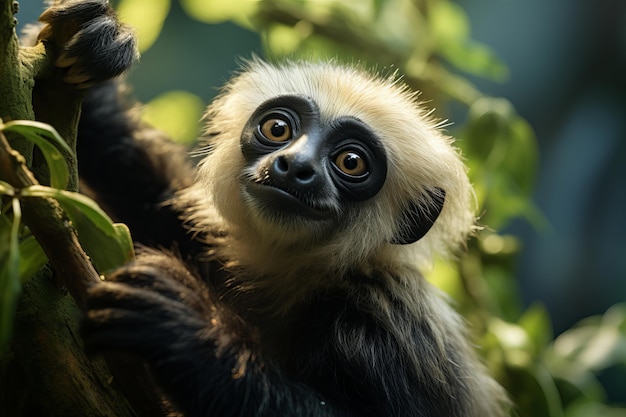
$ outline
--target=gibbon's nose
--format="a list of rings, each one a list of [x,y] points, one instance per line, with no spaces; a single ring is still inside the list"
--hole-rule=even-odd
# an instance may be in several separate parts
[[[279,154],[270,165],[270,175],[273,179],[288,183],[292,186],[313,186],[318,176],[315,166],[310,159],[298,154]]]

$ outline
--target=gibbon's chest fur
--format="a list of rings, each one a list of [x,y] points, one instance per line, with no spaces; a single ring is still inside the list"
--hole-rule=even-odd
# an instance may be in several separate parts
[[[417,376],[423,372],[439,372],[436,368],[425,370],[424,360],[414,348],[418,330],[426,326],[432,339],[429,343],[443,355],[447,336],[441,329],[457,324],[457,318],[452,314],[445,314],[449,309],[438,292],[427,283],[415,265],[400,261],[397,253],[384,246],[366,262],[350,267],[337,264],[327,246],[304,248],[300,246],[290,247],[260,244],[260,236],[241,235],[227,227],[229,223],[216,212],[201,190],[188,190],[175,201],[195,208],[195,214],[189,216],[188,223],[196,232],[214,231],[204,238],[210,249],[201,258],[206,264],[219,263],[222,267],[203,275],[210,277],[212,286],[219,291],[219,297],[230,305],[257,329],[256,341],[266,357],[273,360],[290,373],[299,374],[298,354],[303,351],[300,343],[312,343],[305,333],[319,325],[332,326],[326,331],[337,338],[327,342],[351,355],[367,356],[369,347],[365,343],[366,338],[357,332],[347,339],[340,331],[342,320],[354,313],[351,309],[355,306],[360,312],[366,312],[372,327],[382,328],[396,349],[407,355],[407,366],[412,367]],[[428,313],[432,308],[441,310],[436,318]],[[337,315],[323,319],[324,314]]]

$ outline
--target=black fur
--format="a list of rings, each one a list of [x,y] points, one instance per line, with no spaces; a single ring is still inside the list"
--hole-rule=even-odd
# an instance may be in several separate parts
[[[180,213],[163,203],[172,197],[175,192],[190,185],[195,176],[187,157],[187,150],[169,140],[163,133],[141,123],[136,116],[133,104],[126,95],[124,86],[116,81],[109,81],[89,89],[83,102],[83,109],[79,125],[79,137],[77,145],[81,191],[94,197],[114,218],[131,226],[133,238],[136,242],[155,247],[172,248],[174,244],[184,253],[195,253],[202,249],[199,244],[194,242],[182,225]]]

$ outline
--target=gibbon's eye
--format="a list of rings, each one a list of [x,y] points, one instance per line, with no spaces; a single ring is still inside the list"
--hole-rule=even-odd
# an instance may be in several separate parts
[[[368,173],[368,167],[366,162],[360,154],[352,150],[345,150],[337,155],[334,160],[335,166],[345,175],[354,179],[360,179],[365,177]]]
[[[261,123],[260,128],[260,132],[264,138],[272,142],[282,143],[287,141],[291,139],[293,135],[292,127],[288,121],[280,117],[270,117]]]

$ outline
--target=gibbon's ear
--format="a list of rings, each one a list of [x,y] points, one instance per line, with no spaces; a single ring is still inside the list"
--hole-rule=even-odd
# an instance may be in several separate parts
[[[392,239],[390,243],[401,245],[414,243],[423,237],[430,229],[440,214],[443,208],[446,193],[443,189],[436,187],[434,191],[427,191],[431,201],[427,204],[420,204],[412,200],[407,208],[402,214],[400,220],[400,229],[399,234]]]

